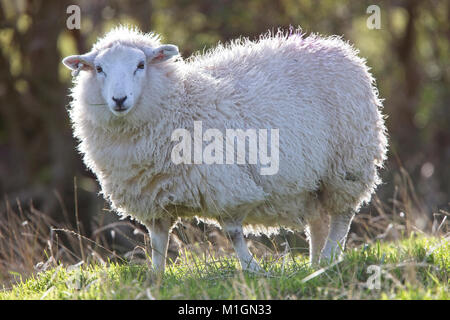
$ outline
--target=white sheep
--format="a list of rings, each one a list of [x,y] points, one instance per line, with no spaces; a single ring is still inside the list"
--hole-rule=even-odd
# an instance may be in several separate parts
[[[310,258],[313,264],[322,259],[329,261],[341,253],[353,217],[363,203],[367,203],[380,180],[376,171],[384,162],[387,146],[386,131],[374,80],[356,50],[338,37],[304,36],[299,30],[265,34],[256,41],[239,39],[183,61],[175,45],[161,45],[159,36],[124,27],[117,27],[97,42],[89,53],[66,57],[62,62],[75,73],[70,114],[75,136],[87,167],[96,174],[103,194],[120,215],[133,217],[148,227],[151,235],[153,268],[163,273],[170,231],[179,218],[198,218],[208,222],[217,221],[230,238],[243,270],[260,271],[244,240],[244,233],[273,233],[281,227],[300,231],[306,224],[310,242]],[[237,164],[173,163],[173,150],[178,142],[172,135],[178,128],[193,132],[195,121],[201,121],[204,130],[210,128],[223,133],[228,129],[279,129],[279,171],[274,175],[260,175],[261,164]]]

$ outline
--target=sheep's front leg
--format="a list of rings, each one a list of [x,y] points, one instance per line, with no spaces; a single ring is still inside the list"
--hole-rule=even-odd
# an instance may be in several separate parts
[[[326,240],[329,232],[329,219],[328,215],[324,214],[320,214],[319,216],[309,219],[308,220],[308,228],[307,232],[309,240],[310,262],[311,265],[316,265],[319,261],[320,256],[321,252],[325,245]]]
[[[351,222],[354,216],[353,212],[340,215],[330,215],[330,230],[328,236],[327,241],[323,250],[321,254],[321,261],[330,261],[340,256],[344,248],[348,232],[350,228]]]
[[[151,239],[152,255],[152,262],[153,268],[159,275],[164,273],[169,237],[169,233],[172,226],[172,219],[154,219],[147,223],[146,225],[149,230]]]
[[[232,222],[224,222],[223,227],[225,232],[231,241],[240,262],[242,269],[247,271],[256,272],[260,272],[261,268],[260,267],[251,254],[245,241],[243,231],[242,224],[234,221]]]

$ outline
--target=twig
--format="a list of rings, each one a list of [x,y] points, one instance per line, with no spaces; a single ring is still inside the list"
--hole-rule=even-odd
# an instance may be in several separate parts
[[[85,258],[83,247],[81,239],[80,225],[79,220],[78,210],[77,191],[77,180],[75,175],[74,178],[74,189],[75,207],[76,223],[77,227],[78,237],[80,247],[81,255],[83,261],[86,261]]]

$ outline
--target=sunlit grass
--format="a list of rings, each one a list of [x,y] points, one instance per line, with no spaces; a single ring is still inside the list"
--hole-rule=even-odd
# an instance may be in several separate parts
[[[169,265],[162,279],[158,279],[149,269],[147,265],[111,263],[73,266],[66,268],[60,266],[37,274],[25,280],[19,280],[15,286],[0,291],[0,299],[448,299],[450,260],[450,243],[449,239],[412,236],[399,242],[383,243],[376,243],[347,251],[342,261],[310,276],[320,269],[309,267],[307,258],[301,256],[291,257],[290,255],[278,261],[265,260],[261,262],[268,274],[258,275],[242,272],[235,258],[207,258],[186,254],[183,259]],[[380,289],[368,289],[367,280],[374,274],[367,271],[370,265],[381,266]]]

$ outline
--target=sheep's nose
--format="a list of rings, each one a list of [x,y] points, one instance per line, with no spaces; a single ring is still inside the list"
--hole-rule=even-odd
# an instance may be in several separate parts
[[[125,97],[118,98],[112,97],[112,99],[116,104],[116,105],[120,110],[123,106],[124,101],[127,99],[127,96],[123,96]]]

